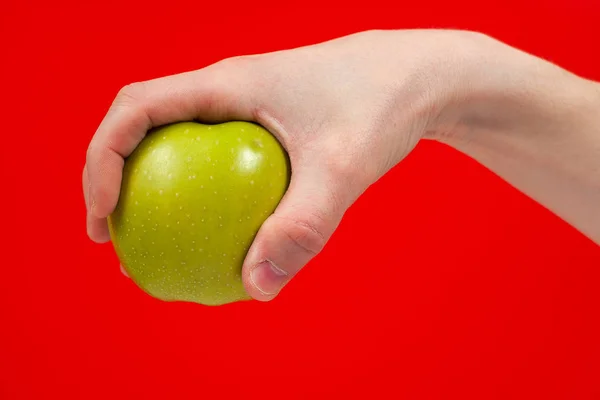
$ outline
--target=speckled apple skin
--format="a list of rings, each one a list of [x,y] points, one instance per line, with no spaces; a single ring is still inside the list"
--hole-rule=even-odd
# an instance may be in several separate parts
[[[175,123],[151,131],[125,161],[120,197],[115,210],[108,218],[110,235],[117,255],[127,273],[140,288],[152,296],[165,301],[182,301],[210,305],[220,305],[249,299],[241,280],[242,263],[261,225],[277,206],[288,187],[291,174],[288,155],[273,135],[261,126],[253,123],[235,121],[212,125],[190,122]]]

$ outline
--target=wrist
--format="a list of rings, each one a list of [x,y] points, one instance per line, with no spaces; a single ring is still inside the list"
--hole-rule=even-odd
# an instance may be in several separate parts
[[[516,146],[521,150],[529,144],[544,142],[561,142],[565,135],[585,134],[591,129],[596,129],[600,112],[600,84],[582,78],[544,60],[510,47],[487,37],[487,43],[482,42],[481,51],[474,55],[472,60],[466,62],[444,111],[436,122],[435,128],[430,130],[427,137],[463,149],[480,149],[488,151],[514,151]]]
[[[450,113],[444,114],[444,118],[431,138],[445,143],[476,160],[518,189],[553,212],[600,245],[600,214],[598,210],[600,199],[600,85],[572,74],[540,59],[517,52],[512,59],[509,51],[493,62],[500,64],[486,76],[471,80],[469,92],[455,98],[462,100],[451,104]]]

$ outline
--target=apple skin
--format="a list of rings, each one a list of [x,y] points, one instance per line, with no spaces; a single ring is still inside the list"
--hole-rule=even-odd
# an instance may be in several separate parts
[[[108,220],[110,236],[116,253],[127,274],[144,292],[164,301],[180,301],[211,305],[220,305],[249,299],[241,279],[242,264],[249,248],[262,224],[278,205],[288,187],[291,173],[288,155],[273,135],[260,125],[240,120],[211,125],[194,122],[179,122],[151,130],[125,162],[119,202]]]

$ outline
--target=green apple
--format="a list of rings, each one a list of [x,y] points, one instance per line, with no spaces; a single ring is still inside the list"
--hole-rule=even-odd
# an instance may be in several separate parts
[[[212,305],[219,305],[249,299],[242,283],[241,274],[243,261],[261,225],[277,206],[288,187],[291,172],[288,155],[273,135],[261,126],[250,122],[233,121],[212,125],[190,122],[175,123],[151,130],[125,162],[120,195],[115,211],[108,218],[110,235],[117,255],[127,273],[140,288],[153,297],[166,301],[181,301]]]

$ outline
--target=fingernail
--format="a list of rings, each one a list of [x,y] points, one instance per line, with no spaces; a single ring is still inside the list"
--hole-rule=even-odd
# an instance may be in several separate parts
[[[122,274],[127,277],[129,278],[129,276],[123,266],[124,265],[120,265],[120,269]]]
[[[251,271],[250,276],[252,283],[260,292],[266,295],[273,295],[278,293],[288,279],[288,274],[267,260],[260,263]]]

